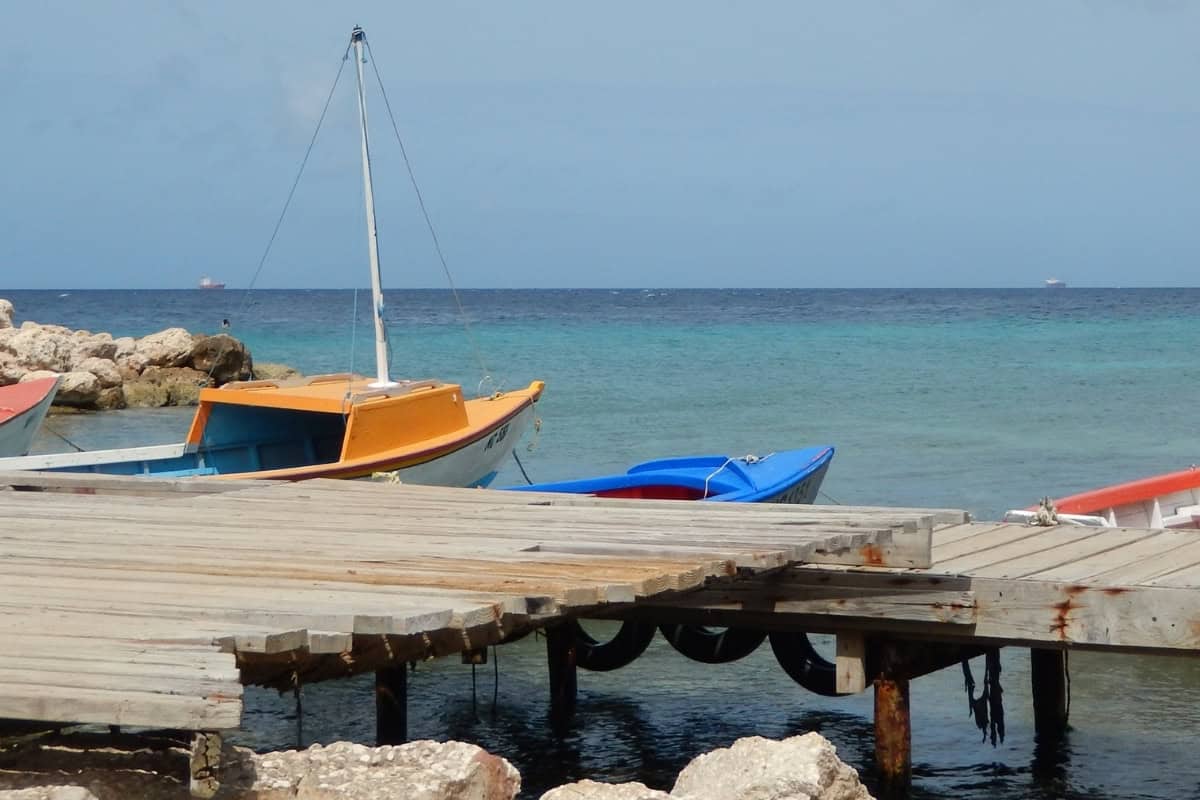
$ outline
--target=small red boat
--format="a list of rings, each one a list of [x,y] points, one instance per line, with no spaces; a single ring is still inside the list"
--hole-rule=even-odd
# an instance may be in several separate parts
[[[53,400],[60,380],[59,375],[6,386],[0,386],[0,457],[22,456],[28,453],[33,440]]]
[[[1139,528],[1200,528],[1200,467],[1193,465],[1187,469],[1100,488],[1054,500],[1053,504],[1059,520],[1066,523]],[[1030,519],[1038,514],[1038,506],[1022,511],[1012,511],[1005,515],[1006,520],[1015,521]]]

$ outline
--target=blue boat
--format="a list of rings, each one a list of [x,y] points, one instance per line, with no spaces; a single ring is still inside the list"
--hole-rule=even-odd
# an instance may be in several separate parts
[[[637,464],[623,474],[512,487],[512,490],[571,493],[613,498],[700,500],[723,502],[757,502],[811,504],[815,499],[834,454],[833,446],[816,446],[802,449],[775,452],[764,456],[731,457],[716,455],[660,459]]]
[[[569,493],[611,498],[699,500],[723,502],[811,504],[815,500],[835,451],[833,446],[819,446],[755,456],[729,457],[717,455],[661,459],[637,464],[624,474],[508,488],[512,490]],[[574,618],[571,623],[577,666],[591,671],[609,671],[628,665],[645,651],[657,631],[661,631],[672,647],[690,659],[706,663],[727,663],[749,655],[769,636],[773,654],[789,676],[809,690],[825,696],[836,696],[836,665],[821,655],[802,631],[768,631],[749,628],[716,628],[695,624],[654,624],[632,619],[624,620],[614,637],[606,641],[595,640]]]

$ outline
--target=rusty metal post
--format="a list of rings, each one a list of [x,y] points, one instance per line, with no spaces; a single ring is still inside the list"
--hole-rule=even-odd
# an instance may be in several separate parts
[[[1039,743],[1060,741],[1067,731],[1069,706],[1067,682],[1066,651],[1053,649],[1031,648],[1031,679],[1036,737]]]
[[[909,678],[903,667],[903,660],[896,644],[883,643],[880,648],[879,670],[874,680],[874,713],[876,766],[879,774],[881,794],[886,797],[903,794],[911,782],[911,723],[909,699]]]
[[[378,746],[403,744],[407,742],[407,664],[401,661],[398,665],[379,668],[375,673],[376,723],[376,742]]]
[[[555,732],[563,732],[574,714],[577,694],[577,657],[574,625],[556,625],[545,628],[550,686],[550,720],[552,728]]]

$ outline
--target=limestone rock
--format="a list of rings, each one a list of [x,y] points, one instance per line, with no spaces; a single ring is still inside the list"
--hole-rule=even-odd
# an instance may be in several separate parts
[[[97,410],[111,410],[122,409],[127,407],[123,386],[113,386],[102,389],[94,405]]]
[[[136,340],[132,337],[119,337],[112,340],[116,348],[113,358],[114,361],[130,355],[136,352]]]
[[[115,358],[115,362],[119,372],[125,380],[129,380],[136,379],[149,365],[149,360],[144,354],[135,351],[123,354],[119,352]]]
[[[680,774],[670,795],[679,800],[869,800],[870,796],[854,769],[839,760],[833,745],[816,732],[777,741],[756,737],[741,738],[730,747],[716,750],[695,758]]]
[[[21,378],[18,381],[22,383],[49,377],[54,377],[60,373],[48,370],[31,370],[23,373]]]
[[[74,368],[78,371],[89,372],[96,376],[102,388],[117,387],[124,381],[115,363],[108,359],[97,357],[89,357],[77,363]]]
[[[200,389],[212,385],[207,374],[187,367],[160,367],[150,366],[145,369],[137,381],[126,382],[126,399],[131,407],[134,403],[128,390],[132,384],[150,383],[162,387],[166,394],[166,400],[160,405],[184,406],[197,404]]]
[[[58,390],[53,402],[57,405],[85,408],[94,407],[102,388],[99,378],[90,372],[76,371],[71,371],[63,374]]]
[[[539,800],[672,800],[672,795],[662,791],[651,789],[638,782],[615,784],[602,783],[588,780],[578,782],[557,787],[543,794]]]
[[[77,331],[75,335],[74,354],[72,358],[72,366],[76,369],[87,369],[80,366],[81,362],[91,358],[110,360],[116,359],[117,346],[111,335],[107,333],[91,334],[85,331]]]
[[[14,307],[10,300],[0,298],[0,329],[12,328],[12,320],[14,313]]]
[[[0,790],[0,800],[98,800],[95,794],[82,786],[58,785],[51,785],[12,790]]]
[[[231,796],[252,797],[261,800],[373,800],[380,798],[402,798],[416,800],[512,800],[520,790],[520,775],[506,760],[488,753],[477,746],[459,742],[416,741],[400,746],[374,748],[342,741],[325,747],[314,745],[306,750],[269,753],[253,756],[251,773],[254,777],[252,785],[230,785],[227,778],[222,778],[222,791],[232,791]]]
[[[293,368],[286,365],[267,362],[263,362],[254,364],[252,378],[256,380],[269,380],[282,381],[304,377],[301,373]]]
[[[64,372],[70,371],[72,358],[74,351],[74,342],[71,337],[49,330],[58,326],[34,326],[26,327],[30,323],[25,323],[14,333],[0,338],[0,349],[12,356],[16,364],[31,369]]]
[[[189,364],[194,339],[185,329],[176,327],[167,329],[141,338],[136,343],[136,350],[147,358],[147,363],[154,366],[179,367]]]
[[[218,334],[211,336],[203,336],[197,339],[191,350],[190,365],[195,369],[211,376],[215,385],[219,385],[236,380],[245,380],[250,377],[252,369],[252,361],[249,353],[242,342],[227,334]]]
[[[50,334],[69,336],[73,335],[74,331],[64,326],[49,324],[41,324],[27,320],[20,325],[20,330],[27,331],[38,331]]]
[[[133,379],[125,382],[122,388],[124,400],[126,407],[138,408],[145,407],[149,408],[162,407],[168,405],[170,398],[167,387],[159,383],[147,380]]]

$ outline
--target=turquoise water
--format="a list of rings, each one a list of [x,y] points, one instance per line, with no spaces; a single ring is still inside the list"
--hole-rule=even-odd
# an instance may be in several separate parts
[[[462,297],[491,379],[482,386],[515,387],[541,377],[549,386],[538,411],[544,425],[533,450],[519,451],[533,480],[554,480],[616,470],[642,459],[707,451],[737,454],[828,443],[839,449],[824,487],[827,502],[961,507],[986,520],[1046,494],[1060,495],[1198,462],[1196,395],[1200,382],[1200,290],[1038,290],[780,290],[470,291]],[[611,780],[635,778],[663,787],[693,755],[743,735],[822,730],[857,767],[871,763],[870,694],[840,699],[815,698],[789,683],[766,650],[722,668],[689,663],[659,643],[632,668],[613,674],[581,675],[580,720],[566,740],[556,741],[544,730],[544,651],[531,639],[500,649],[500,705],[492,716],[490,666],[480,673],[478,720],[471,709],[470,668],[448,661],[423,666],[412,683],[412,735],[473,740],[516,761],[534,798],[536,790],[579,775]],[[1043,753],[1033,745],[1026,655],[1010,648],[1004,655],[1009,738],[998,748],[980,744],[966,712],[959,671],[949,670],[913,683],[915,797],[1200,797],[1200,771],[1193,737],[1200,728],[1200,661],[1073,654],[1072,734],[1065,746]],[[17,317],[136,336],[171,325],[214,331],[225,317],[259,360],[287,362],[305,371],[371,371],[372,334],[366,318],[353,327],[354,293],[347,291],[167,292],[0,292],[17,306]],[[388,294],[395,372],[410,377],[441,377],[480,387],[482,371],[447,292],[409,291]],[[53,418],[52,428],[86,448],[176,439],[186,430],[188,411],[164,410]],[[304,741],[372,737],[371,686],[353,681],[306,688]],[[261,747],[292,746],[296,734],[290,699],[255,691],[247,718],[247,740]],[[61,441],[45,433],[38,448],[62,449]],[[511,466],[499,483],[521,481]]]

